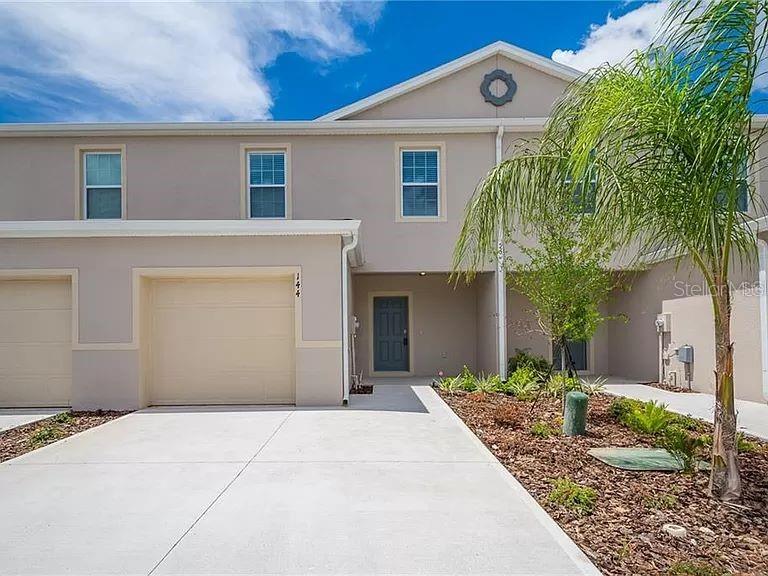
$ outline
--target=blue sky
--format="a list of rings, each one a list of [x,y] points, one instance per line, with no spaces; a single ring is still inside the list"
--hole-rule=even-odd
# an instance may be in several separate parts
[[[495,41],[501,39],[583,70],[605,61],[618,61],[634,48],[643,47],[655,31],[666,1],[656,2],[466,2],[234,3],[190,3],[82,4],[0,3],[0,122],[78,121],[311,119],[376,92]]]

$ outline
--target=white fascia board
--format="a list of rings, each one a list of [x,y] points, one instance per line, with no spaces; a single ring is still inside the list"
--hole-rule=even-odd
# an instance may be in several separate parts
[[[317,121],[339,120],[352,114],[358,113],[436,81],[483,60],[496,55],[502,55],[510,59],[569,82],[573,81],[580,77],[582,73],[574,69],[556,62],[550,59],[507,43],[499,41],[466,55],[363,99],[319,117]]]
[[[504,125],[507,131],[537,131],[542,129],[548,118],[541,117],[499,118],[379,120],[352,120],[341,122],[328,121],[240,122],[118,123],[58,123],[0,124],[0,138],[25,137],[163,136],[296,136],[331,135],[422,134],[479,133],[496,132],[500,123]]]
[[[350,236],[359,230],[360,220],[166,220],[123,220],[117,221],[99,220],[76,220],[72,221],[8,221],[0,222],[0,238],[45,238],[134,237],[255,236],[286,236],[329,235]]]

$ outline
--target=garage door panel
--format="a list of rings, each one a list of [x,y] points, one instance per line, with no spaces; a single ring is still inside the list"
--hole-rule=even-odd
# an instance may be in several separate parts
[[[294,351],[294,298],[291,276],[279,278],[160,280],[153,283],[152,295],[150,356],[151,360],[151,401],[156,404],[200,404],[291,403],[295,402]]]
[[[155,308],[189,306],[197,307],[208,305],[219,307],[240,307],[247,305],[266,307],[281,306],[293,307],[292,277],[280,277],[253,279],[214,279],[158,280],[154,303]]]
[[[71,384],[71,374],[56,376],[47,374],[42,379],[39,374],[24,375],[0,373],[0,390],[2,390],[2,407],[37,407],[41,406],[62,407],[70,405],[69,391]]]
[[[17,343],[38,342],[71,343],[71,309],[27,309],[25,310],[0,310],[0,343]]]
[[[72,366],[71,315],[71,281],[67,279],[0,280],[0,388],[0,406],[6,407],[55,406],[66,406],[70,404]]]
[[[71,371],[71,347],[62,347],[59,343],[21,344],[14,343],[10,344],[0,343],[0,373],[38,374],[69,375]]]
[[[250,339],[228,339],[168,342],[163,346],[153,347],[154,364],[156,372],[159,376],[175,373],[213,369],[222,370],[265,370],[292,372],[293,356],[291,351],[292,343],[290,339],[275,339],[271,338],[262,340],[257,343]]]
[[[158,338],[173,340],[180,338],[196,339],[199,332],[202,337],[207,333],[214,335],[224,335],[234,338],[252,338],[291,337],[293,330],[293,308],[216,308],[195,308],[193,313],[180,313],[180,308],[167,308],[156,311],[156,324],[158,328]]]

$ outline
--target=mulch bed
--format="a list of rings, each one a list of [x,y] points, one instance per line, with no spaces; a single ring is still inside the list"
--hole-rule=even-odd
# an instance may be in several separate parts
[[[667,391],[679,393],[692,393],[697,391],[688,388],[687,384],[683,386],[675,386],[660,382],[650,382],[646,384],[649,386]]]
[[[83,431],[100,425],[128,413],[117,411],[80,411],[76,412],[68,412],[28,424],[0,432],[0,462],[8,460]]]
[[[617,422],[608,410],[612,397],[596,394],[589,399],[588,436],[568,438],[557,434],[543,439],[531,434],[533,423],[544,422],[559,432],[562,423],[559,400],[541,397],[535,404],[499,394],[464,393],[448,394],[439,392],[443,398],[600,569],[605,575],[735,574],[768,575],[768,444],[759,442],[757,451],[740,454],[745,509],[727,505],[707,497],[708,476],[704,473],[694,474],[622,471],[603,464],[586,453],[592,447],[653,446],[653,439],[639,435]],[[597,491],[598,498],[592,515],[582,516],[548,500],[552,480],[566,476]],[[665,523],[679,524],[687,529],[687,537],[679,540],[661,531]],[[685,566],[707,567],[713,571],[680,571]],[[702,431],[711,432],[711,426],[702,422]]]

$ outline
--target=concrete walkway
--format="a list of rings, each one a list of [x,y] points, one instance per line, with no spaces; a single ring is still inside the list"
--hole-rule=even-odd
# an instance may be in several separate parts
[[[556,575],[599,574],[582,553],[430,388],[424,386],[378,385],[374,395],[352,397],[348,408],[310,409],[241,407],[150,409],[137,412],[0,465],[0,574],[485,574]]]
[[[679,414],[689,415],[709,422],[713,422],[714,406],[714,398],[712,394],[696,393],[682,393],[672,392],[641,384],[620,384],[608,384],[605,390],[611,394],[633,398],[644,401],[654,400],[666,404],[668,409]],[[746,433],[763,439],[768,440],[768,404],[737,400],[736,407],[738,413],[737,422],[739,429]]]
[[[0,432],[47,418],[67,410],[63,408],[0,408]]]

